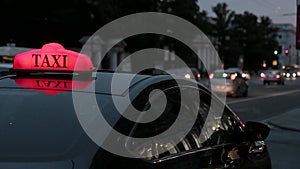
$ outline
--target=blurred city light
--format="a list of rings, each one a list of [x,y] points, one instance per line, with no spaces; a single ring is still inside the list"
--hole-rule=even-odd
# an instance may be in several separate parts
[[[287,48],[284,52],[286,55],[289,54],[289,50]]]
[[[272,63],[273,66],[277,66],[278,65],[278,61],[277,60],[273,60]]]

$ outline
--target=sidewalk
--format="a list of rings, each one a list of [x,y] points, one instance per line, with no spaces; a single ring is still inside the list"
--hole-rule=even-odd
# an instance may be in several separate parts
[[[266,141],[269,148],[270,153],[272,162],[272,169],[281,169],[285,168],[292,169],[300,169],[300,163],[299,159],[300,155],[300,109],[293,110],[278,116],[276,116],[265,121],[265,123],[269,124],[271,128],[270,134]]]

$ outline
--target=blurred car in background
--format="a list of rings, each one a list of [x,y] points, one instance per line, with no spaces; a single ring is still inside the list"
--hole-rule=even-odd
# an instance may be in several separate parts
[[[265,72],[261,73],[261,77],[263,78],[263,84],[266,85],[266,84],[270,85],[272,83],[277,83],[279,85],[284,85],[284,81],[285,81],[281,71],[279,70],[266,70]],[[288,76],[288,74],[285,75]]]
[[[225,93],[230,96],[234,97],[239,96],[244,96],[244,97],[248,96],[248,88],[247,79],[242,77],[242,74],[237,70],[229,69],[221,70],[223,69],[219,69],[210,74],[211,85],[211,89],[213,92],[220,93]],[[225,85],[224,82],[224,78],[225,80]]]
[[[200,70],[194,67],[192,67],[191,70],[196,81],[199,81],[201,79],[201,75]]]
[[[300,75],[300,68],[295,68],[295,72],[296,72],[298,78]]]
[[[242,77],[247,79],[248,80],[252,79],[251,78],[251,74],[247,71],[243,71],[242,76]]]
[[[11,63],[0,63],[0,72],[6,72],[10,70],[12,68],[13,64]]]
[[[238,72],[241,74],[243,73],[242,69],[237,67],[230,67],[225,70]]]
[[[183,77],[187,79],[193,79],[197,81],[199,81],[201,77],[200,71],[197,68],[193,67],[191,68],[174,68],[165,70],[165,73],[163,74],[171,74],[171,75]]]
[[[281,75],[285,78],[287,74],[287,71],[284,69],[281,70]]]
[[[8,46],[0,46],[0,72],[5,72],[12,68],[13,63],[15,55],[16,55],[20,53],[28,51],[33,49],[34,48],[21,47],[17,47],[16,44],[12,43],[10,45],[10,43],[6,45]]]
[[[247,79],[248,81],[251,77],[250,72],[246,70],[240,69],[242,68],[234,67],[230,67],[225,70],[239,72],[242,76],[242,77]]]
[[[290,70],[286,72],[286,76],[284,77],[289,78],[296,78],[297,76],[297,72],[294,70]]]

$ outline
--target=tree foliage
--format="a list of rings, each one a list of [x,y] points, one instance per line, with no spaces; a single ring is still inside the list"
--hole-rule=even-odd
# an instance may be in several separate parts
[[[213,19],[214,30],[210,33],[213,37],[217,37],[219,44],[219,55],[223,57],[225,67],[238,66],[238,60],[242,57],[244,61],[243,67],[248,69],[257,70],[259,69],[263,60],[269,60],[276,59],[273,55],[273,51],[278,47],[278,43],[276,39],[277,34],[277,30],[272,26],[272,22],[270,18],[266,17],[259,17],[254,14],[247,11],[241,14],[236,14],[232,11],[228,10],[226,4],[223,3],[213,7],[213,10],[216,15]]]
[[[216,38],[217,43],[216,46],[217,50],[218,48],[219,55],[223,61],[223,62],[228,63],[230,63],[232,57],[227,54],[229,54],[229,50],[230,44],[229,45],[230,40],[231,26],[235,13],[227,8],[227,4],[225,3],[220,3],[213,7],[212,10],[216,15],[217,16],[212,18],[212,28],[211,35]]]
[[[35,47],[39,47],[43,44],[51,41],[55,41],[61,43],[66,46],[78,46],[82,45],[78,41],[83,35],[90,35],[99,29],[100,27],[113,20],[126,15],[141,12],[160,12],[169,13],[183,18],[189,21],[198,27],[212,39],[214,44],[226,66],[236,66],[239,58],[244,56],[244,66],[253,69],[258,69],[262,60],[267,60],[274,59],[273,51],[278,45],[276,39],[277,30],[272,27],[272,21],[267,17],[259,17],[252,13],[248,12],[237,14],[233,11],[229,9],[226,3],[220,3],[211,9],[216,16],[210,17],[198,4],[198,0],[63,0],[65,1],[55,0],[34,1],[32,0],[25,1],[9,0],[4,0],[0,2],[2,9],[0,12],[0,18],[3,23],[2,27],[0,43],[3,45],[8,42],[14,42],[22,46]],[[190,50],[186,48],[179,42],[171,38],[155,35],[142,35],[127,39],[128,44],[127,49],[130,52],[149,47],[158,47],[163,48],[167,46],[177,54],[187,58],[193,54]],[[191,63],[195,60],[191,59]]]

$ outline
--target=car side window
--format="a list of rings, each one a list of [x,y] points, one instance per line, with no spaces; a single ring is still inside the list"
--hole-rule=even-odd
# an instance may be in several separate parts
[[[214,125],[212,126],[213,132],[209,137],[206,144],[209,146],[213,146],[218,145],[231,143],[237,136],[238,138],[242,131],[243,132],[242,122],[233,114],[231,114],[230,109],[228,109],[225,105],[225,108],[223,112],[221,117],[216,116],[213,123]],[[206,111],[204,112],[208,113],[208,108],[210,107],[211,103],[211,97],[207,94],[205,94],[207,98],[207,99],[202,100],[201,112],[202,111]],[[216,103],[217,107],[219,104],[220,106],[224,103],[219,103],[221,102],[215,99],[217,98],[213,98]]]
[[[179,143],[175,143],[172,137],[160,140],[154,140],[151,142],[142,144],[139,148],[139,150],[134,150],[140,153],[140,155],[145,157],[145,159],[150,161],[165,158],[179,154],[183,154],[192,150],[201,149],[204,145],[200,141],[199,137],[200,133],[205,121],[209,107],[202,106],[202,102],[198,102],[194,101],[183,103],[180,102],[180,92],[179,88],[169,88],[163,91],[167,97],[168,103],[164,113],[158,119],[153,122],[151,122],[151,126],[143,124],[136,124],[133,130],[132,135],[134,137],[147,137],[159,134],[163,132],[169,128],[173,124],[176,119],[179,108],[181,103],[182,108],[180,113],[185,113],[187,118],[187,116],[196,116],[196,119],[188,118],[180,125],[186,125],[186,123],[194,123],[191,129]],[[182,88],[181,90],[184,92],[188,92],[189,95],[192,95],[199,91],[198,89],[188,88]],[[134,147],[128,147],[129,149],[137,147],[136,143],[128,143],[128,145],[135,145]],[[150,96],[149,100],[152,100],[155,105],[155,98],[153,99]],[[149,106],[147,103],[145,107],[146,110]],[[161,96],[157,95],[154,97],[159,98]],[[198,109],[199,107],[199,103],[202,108]]]
[[[224,113],[221,119],[218,124],[214,127],[214,132],[209,139],[210,145],[218,145],[231,143],[234,141],[235,135],[236,135],[239,128],[236,121],[229,116],[227,115],[229,114]]]
[[[145,159],[150,161],[164,159],[179,154],[181,155],[189,152],[193,150],[201,149],[210,146],[229,143],[234,138],[233,135],[239,130],[239,126],[238,122],[225,111],[221,117],[215,117],[214,121],[215,125],[213,128],[214,131],[212,135],[206,134],[203,128],[210,109],[211,95],[201,90],[187,87],[180,90],[192,95],[198,92],[200,95],[200,103],[192,100],[181,105],[183,108],[181,113],[188,115],[197,115],[196,120],[190,121],[186,121],[184,124],[193,122],[193,126],[191,129],[179,143],[175,143],[175,140],[172,140],[172,137],[160,140],[154,140],[148,143],[144,143],[140,146],[136,146],[137,143],[128,143],[128,145],[135,145],[132,149],[138,147],[140,155],[145,157]],[[177,117],[179,112],[178,112],[180,105],[180,92],[179,88],[169,88],[164,91],[168,99],[168,103],[164,113],[156,120],[149,125],[145,124],[136,124],[131,135],[134,137],[147,137],[159,134],[165,131],[173,124]],[[200,138],[201,133],[205,137],[204,140]],[[145,106],[146,110],[150,105],[146,104]],[[154,98],[152,103],[156,103]],[[157,94],[155,97],[160,98]],[[220,104],[224,104],[217,101]]]

